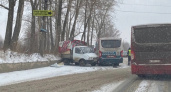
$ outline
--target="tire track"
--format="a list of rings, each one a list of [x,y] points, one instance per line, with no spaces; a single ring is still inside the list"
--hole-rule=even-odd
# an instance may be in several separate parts
[[[119,69],[112,69],[106,70],[100,71],[102,70],[97,71],[84,73],[78,74],[74,74],[70,75],[60,76],[52,78],[45,79],[33,81],[20,83],[18,84],[9,85],[5,86],[1,86],[0,88],[0,92],[84,92],[96,90],[101,88],[101,86],[115,82],[117,82],[116,83],[125,79],[131,76],[130,69],[131,68],[123,68]]]

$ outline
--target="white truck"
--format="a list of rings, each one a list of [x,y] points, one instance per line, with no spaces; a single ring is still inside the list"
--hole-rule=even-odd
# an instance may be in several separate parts
[[[59,51],[61,55],[62,60],[60,61],[64,62],[65,65],[67,65],[71,63],[75,63],[75,65],[85,66],[87,64],[92,64],[90,65],[95,66],[97,62],[98,57],[94,52],[94,48],[86,46],[86,43],[82,41],[78,40],[74,40],[72,41],[66,41],[60,42],[59,47]]]

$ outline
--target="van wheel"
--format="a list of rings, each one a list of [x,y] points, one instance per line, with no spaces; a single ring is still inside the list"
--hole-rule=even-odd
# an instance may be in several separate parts
[[[81,66],[85,66],[86,65],[85,60],[84,61],[83,59],[79,61],[79,65]]]
[[[95,66],[96,65],[95,61],[94,63],[91,63],[91,66]]]
[[[98,66],[103,66],[103,64],[99,63],[98,62]]]
[[[64,61],[63,59],[64,65],[69,65],[70,63],[68,59],[64,59]]]
[[[79,63],[77,62],[75,62],[75,65],[79,65]]]

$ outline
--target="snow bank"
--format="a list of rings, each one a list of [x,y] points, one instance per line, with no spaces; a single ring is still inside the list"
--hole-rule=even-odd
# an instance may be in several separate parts
[[[11,50],[7,50],[5,53],[2,51],[0,51],[0,63],[13,63],[28,62],[33,62],[42,61],[55,60],[59,60],[60,58],[60,57],[48,54],[45,54],[44,57],[41,57],[39,53],[35,53],[30,55],[26,54],[19,53],[10,51]]]
[[[86,67],[74,66],[70,66],[54,64],[55,65],[52,65],[48,67],[46,67],[34,69],[19,71],[10,72],[6,73],[0,73],[0,79],[2,79],[0,83],[0,86],[3,86],[17,83],[29,81],[42,79],[49,78],[57,76],[59,76],[73,74],[89,72],[99,70],[101,70],[101,66],[100,68],[99,66],[93,67]],[[115,68],[111,67],[104,67],[102,70],[112,69],[116,69]],[[28,75],[29,73],[29,77]],[[105,68],[107,69],[104,69]]]

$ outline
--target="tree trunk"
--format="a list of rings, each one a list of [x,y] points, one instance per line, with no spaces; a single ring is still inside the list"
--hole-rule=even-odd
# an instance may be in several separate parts
[[[9,47],[10,49],[10,45],[12,33],[13,22],[14,8],[15,4],[15,0],[8,0],[9,2],[9,6],[8,17],[6,29],[6,33],[4,43],[3,50],[6,51]]]
[[[76,10],[75,18],[72,28],[70,35],[70,40],[74,40],[74,36],[76,23],[78,16],[80,8],[81,5],[83,0],[77,0],[77,5],[75,10]]]
[[[88,22],[88,26],[87,39],[87,44],[89,47],[89,41],[90,29],[90,21]]]
[[[94,23],[94,19],[93,17],[92,27],[91,38],[91,44],[92,46],[93,35]]]
[[[52,18],[50,16],[50,31],[51,43],[51,52],[55,51],[54,50],[54,43],[53,39],[52,26],[53,26],[52,23]]]
[[[22,18],[24,7],[24,0],[19,0],[19,4],[17,14],[16,24],[14,30],[13,36],[11,41],[11,45],[10,49],[14,51],[16,50],[17,44],[18,39],[21,27],[22,22]]]
[[[50,23],[49,18],[47,18],[47,41],[46,39],[47,43],[46,45],[47,49],[46,47],[48,53],[49,53],[50,45],[50,40],[49,37],[50,39],[50,35],[49,28],[50,30],[49,25],[49,21]]]
[[[96,0],[93,0],[95,1],[91,3],[90,12],[90,13],[86,22],[84,26],[84,32],[83,32],[81,40],[83,40],[83,37],[85,42],[85,36],[87,25],[91,18],[91,14],[93,9],[94,3],[95,5]]]
[[[36,36],[37,36],[37,42],[35,42],[36,46],[36,50],[34,51],[39,52],[40,48],[40,44],[41,46],[40,41],[40,30],[42,27],[42,17],[38,17],[37,20],[38,18],[37,22],[38,20],[38,26],[39,24],[38,28],[38,32]],[[40,2],[39,0],[38,7],[37,6],[38,10],[42,10],[43,7],[42,6],[41,0]]]
[[[39,52],[42,57],[44,54],[44,52],[46,48],[46,32],[41,31],[43,32],[41,32],[40,41],[40,48]],[[44,16],[43,15],[43,21],[42,19],[43,23],[43,24],[42,28],[47,31],[46,24],[47,24],[46,21],[47,18]],[[44,3],[44,10],[47,10],[47,1],[45,0]]]
[[[52,18],[51,16],[49,21],[50,23],[50,40],[51,44],[50,48],[51,48],[50,52],[53,52],[54,50],[54,43],[53,39],[52,26],[53,26],[52,23]],[[52,7],[52,2],[50,0],[50,11]]]
[[[87,10],[88,0],[86,0],[85,13],[84,25],[84,29],[83,34],[81,40],[84,38],[83,42],[84,41],[85,43],[85,35],[87,24],[86,22],[87,18]]]
[[[71,26],[72,19],[74,18],[75,13],[72,15],[70,12],[70,18],[69,16],[70,20],[67,24],[68,25],[67,29],[68,27],[68,30],[66,34],[67,36],[66,35],[66,40],[69,40],[70,38]]]
[[[66,32],[66,40],[69,40],[69,34],[70,30],[69,29],[68,24],[67,22],[66,29],[67,27]]]
[[[67,8],[67,13],[66,13],[64,22],[63,26],[63,30],[61,34],[61,41],[64,41],[65,35],[66,29],[65,31],[68,20],[68,17],[70,10],[72,2],[72,0],[69,0]]]
[[[56,20],[57,26],[56,35],[56,39],[55,50],[55,54],[59,53],[58,52],[58,49],[60,40],[61,28],[61,21],[62,7],[62,0],[59,0],[58,14],[58,18]]]
[[[34,53],[35,51],[35,44],[36,46],[35,39],[35,31],[36,27],[35,29],[36,22],[35,24],[36,20],[34,15],[33,17],[33,10],[37,9],[36,8],[37,0],[34,1],[34,4],[33,1],[34,0],[30,0],[30,1],[32,8],[32,17],[31,30],[30,44],[29,51],[29,53]]]

